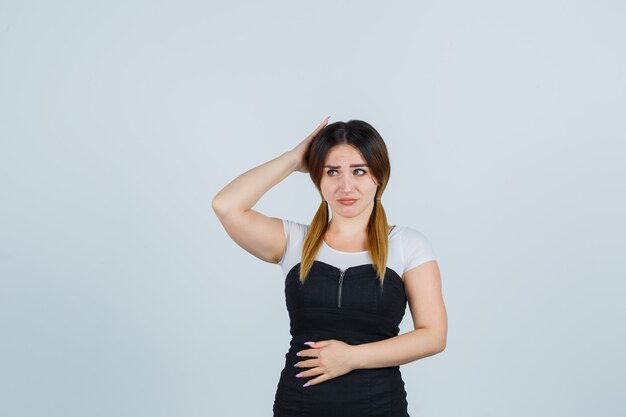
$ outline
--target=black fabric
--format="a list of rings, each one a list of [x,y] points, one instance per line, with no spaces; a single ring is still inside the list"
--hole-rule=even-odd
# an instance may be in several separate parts
[[[319,384],[303,387],[304,383],[316,377],[294,377],[299,373],[312,368],[295,368],[293,364],[308,358],[296,356],[296,352],[310,348],[303,342],[335,339],[353,345],[379,341],[398,335],[400,323],[404,315],[407,301],[402,278],[390,268],[386,268],[383,288],[371,263],[347,268],[341,281],[341,270],[335,266],[315,260],[303,286],[299,281],[300,262],[292,268],[285,279],[285,300],[290,319],[290,331],[292,338],[289,349],[285,356],[285,366],[280,375],[273,407],[273,417],[408,417],[406,394],[399,366],[370,369],[358,369]]]

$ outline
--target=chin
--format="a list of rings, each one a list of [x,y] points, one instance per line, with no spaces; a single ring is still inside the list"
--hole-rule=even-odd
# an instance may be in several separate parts
[[[352,207],[347,207],[341,206],[337,208],[336,212],[340,213],[346,217],[353,217],[358,215],[363,211],[358,208]]]

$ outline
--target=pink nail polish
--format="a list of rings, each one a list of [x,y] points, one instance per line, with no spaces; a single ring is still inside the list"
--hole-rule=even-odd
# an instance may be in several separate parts
[[[308,382],[304,384],[303,387],[306,387],[310,385],[310,382]]]
[[[314,342],[306,342],[303,344],[306,344],[310,346],[311,346],[316,343]]]

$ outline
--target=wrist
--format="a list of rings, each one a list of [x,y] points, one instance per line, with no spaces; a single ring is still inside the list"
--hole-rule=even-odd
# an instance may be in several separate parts
[[[363,369],[365,365],[364,363],[363,356],[363,350],[364,350],[362,345],[352,345],[351,348],[351,365],[353,369]]]
[[[289,165],[291,172],[294,172],[298,170],[299,162],[300,164],[299,157],[292,151],[288,151],[280,155],[284,158],[289,161]]]

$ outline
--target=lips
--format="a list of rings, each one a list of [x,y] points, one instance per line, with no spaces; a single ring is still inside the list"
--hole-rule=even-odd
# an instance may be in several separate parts
[[[344,205],[351,205],[355,203],[356,201],[356,199],[338,199],[337,201]]]

